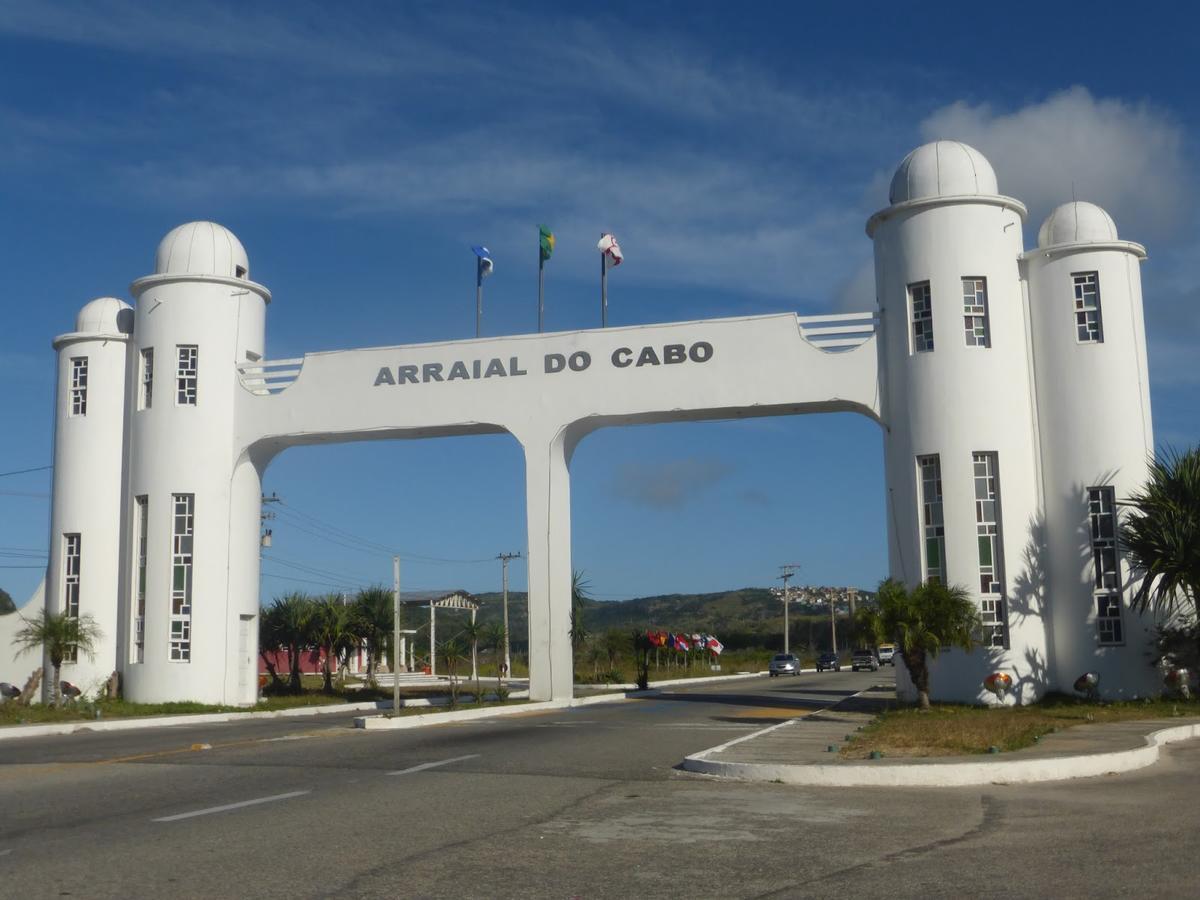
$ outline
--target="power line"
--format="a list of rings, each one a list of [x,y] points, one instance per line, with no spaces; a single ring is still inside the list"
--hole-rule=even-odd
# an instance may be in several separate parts
[[[18,565],[0,564],[0,569],[46,569],[46,564],[38,565]]]
[[[350,582],[360,583],[365,581],[359,576],[354,576],[343,573],[316,567],[271,555],[263,554],[262,559],[293,569],[322,577],[337,579],[344,579]]]
[[[44,466],[30,468],[5,472],[0,473],[0,477],[5,477],[35,472],[48,470],[53,468],[52,464]]]

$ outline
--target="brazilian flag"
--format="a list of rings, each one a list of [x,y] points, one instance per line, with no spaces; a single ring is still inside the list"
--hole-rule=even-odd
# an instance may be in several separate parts
[[[539,236],[540,258],[543,262],[550,259],[553,253],[555,246],[555,236],[546,225],[539,225]]]

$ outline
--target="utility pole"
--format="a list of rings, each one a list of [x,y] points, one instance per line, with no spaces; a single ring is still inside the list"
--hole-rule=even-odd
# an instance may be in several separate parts
[[[510,642],[509,631],[508,602],[508,578],[507,574],[508,562],[512,559],[521,559],[521,552],[515,553],[501,553],[496,557],[502,561],[502,587],[503,609],[504,647],[504,669],[506,680],[511,674]]]
[[[400,637],[400,556],[393,556],[393,602],[394,610],[392,660],[393,688],[393,715],[397,715],[400,707],[400,688],[399,681],[400,661],[399,657]]]
[[[789,621],[789,614],[790,593],[788,583],[800,567],[799,563],[780,566],[781,574],[777,579],[783,581],[784,629],[784,654],[790,653]]]
[[[836,655],[838,652],[837,644],[836,621],[836,594],[831,593],[829,601],[831,614],[831,630],[832,652]]]

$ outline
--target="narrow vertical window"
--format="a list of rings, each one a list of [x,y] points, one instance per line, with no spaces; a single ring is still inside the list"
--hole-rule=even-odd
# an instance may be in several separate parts
[[[978,452],[971,454],[973,463],[981,603],[981,616],[984,627],[984,646],[1006,648],[1008,639],[1003,586],[1002,539],[998,485],[998,458],[996,453]]]
[[[141,364],[139,398],[138,409],[151,409],[153,396],[153,383],[154,351],[152,347],[141,350]]]
[[[71,375],[70,416],[86,416],[87,406],[88,362],[88,357],[73,357],[71,361]]]
[[[172,581],[169,638],[171,661],[189,662],[191,657],[193,550],[194,520],[194,494],[176,494],[172,496],[173,512],[172,549]]]
[[[1120,570],[1117,541],[1115,492],[1111,486],[1088,487],[1088,507],[1094,571],[1093,594],[1097,612],[1098,641],[1102,645],[1118,645],[1123,643],[1122,611],[1120,580]]]
[[[1093,342],[1098,343],[1103,342],[1103,336],[1098,278],[1098,272],[1072,273],[1074,296],[1074,307],[1077,332],[1077,341],[1081,343]]]
[[[63,555],[63,612],[67,617],[78,618],[80,614],[81,560],[81,535],[76,534],[64,534]],[[64,657],[65,662],[77,662],[77,647],[71,645]]]
[[[946,583],[945,541],[940,460],[938,455],[917,457],[921,486],[922,521],[925,549],[925,581]]]
[[[988,313],[988,303],[986,278],[962,278],[964,313],[965,342],[967,346],[990,347],[990,333]]]
[[[933,351],[934,345],[932,323],[932,314],[931,291],[929,281],[909,285],[912,327],[912,342],[913,352],[922,352]]]
[[[134,532],[133,541],[135,552],[135,565],[132,608],[133,612],[132,633],[131,663],[144,663],[147,553],[148,517],[148,496],[142,495],[135,498]]]
[[[178,354],[177,379],[177,405],[197,405],[198,357],[198,347],[194,345],[178,345]]]

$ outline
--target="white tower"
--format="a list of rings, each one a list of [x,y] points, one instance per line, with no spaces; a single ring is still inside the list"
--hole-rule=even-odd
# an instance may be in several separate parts
[[[258,615],[258,529],[261,489],[258,471],[247,458],[236,456],[234,410],[240,387],[235,365],[262,359],[268,289],[249,280],[249,263],[243,246],[229,230],[210,222],[193,222],[174,229],[159,243],[154,274],[135,281],[131,288],[136,301],[136,353],[130,387],[131,429],[127,572],[124,582],[131,638],[125,650],[125,694],[130,700],[152,702],[185,698],[214,703],[247,704],[255,700]]]
[[[911,585],[933,578],[969,588],[987,625],[985,651],[943,653],[933,672],[939,698],[972,701],[988,699],[980,683],[987,673],[1000,668],[1015,675],[1014,695],[1026,700],[1041,694],[1047,686],[1049,661],[1039,593],[1026,561],[1031,523],[1038,515],[1037,453],[1026,310],[1017,262],[1022,250],[1023,204],[999,194],[994,170],[980,152],[959,142],[939,141],[917,148],[902,161],[891,183],[890,206],[871,217],[866,232],[874,239],[881,338],[880,342],[890,566],[892,576]]]
[[[91,301],[78,313],[75,331],[55,338],[53,345],[58,354],[51,529],[45,599],[47,612],[92,616],[102,631],[93,659],[81,652],[63,665],[61,677],[93,695],[116,669],[120,631],[119,602],[120,519],[127,415],[126,367],[127,347],[133,327],[133,308],[118,299],[105,297]],[[47,667],[44,695],[49,695],[51,672]]]
[[[1116,504],[1144,485],[1153,443],[1140,273],[1146,250],[1140,244],[1119,240],[1115,223],[1105,211],[1090,203],[1072,201],[1057,208],[1040,228],[1037,248],[1023,258],[1029,285],[1045,497],[1044,567],[1050,575],[1050,613],[1061,687],[1069,691],[1074,679],[1088,670],[1099,673],[1101,692],[1126,696],[1160,690],[1161,682],[1146,653],[1153,636],[1152,619],[1135,615],[1128,609],[1130,572],[1116,539]]]

